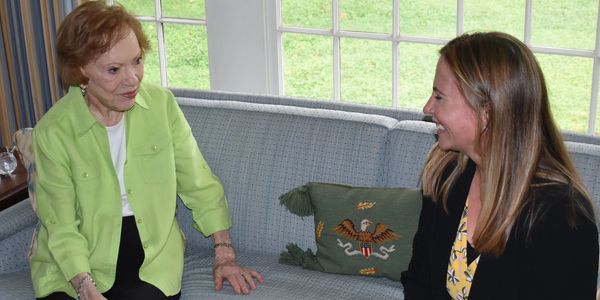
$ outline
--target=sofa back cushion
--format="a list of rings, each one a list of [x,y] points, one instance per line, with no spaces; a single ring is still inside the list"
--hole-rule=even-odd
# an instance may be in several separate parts
[[[566,132],[562,132],[562,137],[564,141],[581,143],[597,145],[600,145],[600,136],[596,135],[592,135],[581,133],[580,133],[565,131]]]
[[[404,120],[399,122],[392,130],[390,134],[390,140],[387,154],[389,163],[387,165],[387,180],[386,185],[392,187],[396,186],[403,187],[416,187],[420,185],[419,179],[422,168],[429,152],[435,141],[435,124],[429,122]],[[600,146],[594,144],[564,141],[570,156],[576,168],[583,180],[597,208],[600,208]]]
[[[386,186],[391,187],[406,187],[413,188],[420,187],[420,179],[421,171],[431,148],[436,141],[434,133],[435,126],[432,122],[404,120],[399,122],[390,133],[390,139],[386,154],[388,163],[386,165]]]
[[[202,99],[218,101],[232,101],[252,103],[272,104],[299,107],[324,109],[363,113],[385,116],[393,118],[397,120],[421,120],[426,117],[421,110],[404,108],[400,109],[391,107],[379,106],[355,103],[334,101],[324,101],[321,99],[315,99],[273,95],[254,94],[224,91],[172,88],[171,90],[176,97]]]
[[[585,184],[588,191],[594,202],[596,209],[600,208],[600,146],[598,145],[587,144],[575,142],[567,142],[565,143],[570,156],[578,172]],[[600,211],[596,211],[597,220],[600,220]]]
[[[301,247],[315,247],[312,217],[299,217],[292,214],[279,204],[278,196],[295,187],[313,181],[365,186],[384,186],[384,163],[388,133],[398,121],[389,117],[347,112],[264,104],[179,98],[179,102],[203,154],[214,173],[221,179],[225,188],[233,221],[232,237],[236,247],[250,251],[257,251],[279,254],[289,242],[296,242]],[[211,242],[192,230],[190,212],[182,205],[178,207],[178,220],[188,239],[188,247],[210,247]]]
[[[594,203],[596,211],[596,219],[598,224],[600,224],[600,145],[588,144],[573,142],[565,142],[568,152],[585,184],[588,191]],[[597,298],[600,299],[600,271],[599,269]]]

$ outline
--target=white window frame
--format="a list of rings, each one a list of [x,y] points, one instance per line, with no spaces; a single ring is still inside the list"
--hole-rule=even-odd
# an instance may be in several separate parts
[[[166,56],[165,44],[164,29],[165,24],[180,24],[200,26],[207,26],[206,20],[204,19],[181,18],[163,17],[162,10],[162,0],[154,0],[155,4],[155,16],[136,16],[137,19],[144,23],[154,23],[156,26],[157,40],[158,38],[157,46],[160,68],[160,81],[162,86],[167,88],[169,87],[168,76],[168,66]],[[105,0],[107,4],[112,5],[117,1],[115,0]]]
[[[282,21],[281,6],[282,0],[244,0],[240,8],[245,11],[250,7],[261,6],[247,18],[264,18],[264,28],[249,27],[236,29],[237,36],[220,36],[219,31],[213,31],[213,36],[219,36],[220,42],[230,45],[225,55],[234,57],[222,58],[222,49],[211,50],[211,42],[207,41],[209,45],[209,68],[211,88],[238,92],[267,93],[285,96],[284,73],[285,64],[282,37],[285,33],[305,34],[332,37],[333,43],[333,81],[334,101],[341,101],[340,40],[346,37],[390,42],[392,51],[392,107],[399,107],[399,75],[398,62],[401,55],[398,50],[400,43],[443,45],[450,39],[422,36],[413,36],[400,34],[399,21],[399,0],[392,0],[393,9],[392,20],[393,29],[391,34],[359,32],[340,30],[339,23],[339,0],[332,0],[332,29],[315,29],[284,26]],[[593,135],[597,126],[598,102],[598,94],[600,82],[600,0],[599,5],[596,28],[595,50],[581,50],[553,47],[542,47],[531,44],[533,0],[526,0],[523,40],[534,53],[540,53],[589,58],[593,58],[593,67],[587,133]],[[163,17],[161,8],[162,0],[155,0],[155,16],[138,16],[139,21],[156,23],[161,84],[165,87],[169,87],[168,76],[168,68],[165,51],[164,24],[182,24],[204,26],[210,31],[207,21],[209,15],[219,19],[231,16],[223,14],[223,10],[235,9],[236,0],[205,0],[206,5],[210,3],[213,8],[220,7],[217,12],[205,9],[206,19],[173,18]],[[464,0],[456,0],[457,5],[456,24],[456,36],[464,33]],[[264,53],[264,66],[250,62],[240,65],[248,49]],[[241,48],[238,42],[245,35],[251,35],[258,41],[252,45],[245,45]],[[238,61],[237,65],[227,65],[226,61]],[[104,0],[111,5],[116,0]],[[254,31],[263,29],[263,33],[254,33]],[[210,57],[218,58],[215,63]],[[218,75],[210,71],[217,71]],[[247,76],[253,76],[252,80]]]
[[[284,54],[282,40],[283,33],[292,33],[333,37],[333,69],[334,101],[341,101],[340,40],[344,37],[373,40],[386,41],[391,42],[392,46],[392,107],[399,107],[398,59],[399,61],[398,47],[401,42],[424,44],[445,45],[450,39],[419,36],[413,36],[400,34],[399,17],[399,0],[393,0],[393,8],[392,19],[393,29],[391,34],[359,32],[340,30],[339,23],[339,0],[332,0],[332,30],[326,29],[319,29],[284,26],[282,18],[282,0],[275,0],[276,36],[278,49],[277,53],[278,69],[278,85],[279,95],[285,95],[284,74]],[[598,92],[600,81],[600,0],[599,5],[596,28],[595,50],[582,50],[554,47],[546,47],[531,45],[533,0],[526,0],[525,8],[525,23],[523,37],[524,43],[535,53],[591,58],[593,59],[593,66],[591,92],[587,133],[591,135],[595,133],[598,104]],[[456,37],[464,33],[464,0],[457,0]]]

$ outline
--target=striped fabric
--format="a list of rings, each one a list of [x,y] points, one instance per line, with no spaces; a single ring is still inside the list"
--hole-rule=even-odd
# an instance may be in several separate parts
[[[2,145],[12,145],[11,136],[18,129],[24,127],[33,127],[42,116],[63,94],[60,81],[56,69],[55,46],[56,32],[61,20],[80,0],[32,0],[14,1],[0,1],[0,136]]]

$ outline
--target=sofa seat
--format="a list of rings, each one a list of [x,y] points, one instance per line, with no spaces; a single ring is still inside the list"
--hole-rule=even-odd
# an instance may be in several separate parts
[[[35,299],[33,287],[31,280],[30,270],[28,268],[17,271],[6,273],[1,274],[0,279],[0,299]]]
[[[256,253],[240,252],[237,257],[240,263],[260,271],[266,281],[249,295],[243,299],[339,299],[403,299],[401,283],[384,278],[367,278],[356,276],[344,276],[329,274],[317,273],[297,267],[278,263],[278,256]],[[181,300],[214,299],[240,299],[240,296],[235,294],[228,281],[220,292],[215,293],[212,272],[212,268],[214,256],[209,252],[186,255]],[[29,268],[1,275],[1,281],[2,291],[0,295],[0,299],[34,299],[33,287],[31,282]],[[344,286],[344,289],[332,289],[333,286],[337,287]]]
[[[238,251],[237,255],[239,263],[257,270],[264,276],[265,282],[257,287],[250,295],[243,297],[243,299],[368,299],[403,299],[402,287],[400,282],[390,280],[386,278],[367,278],[362,276],[340,275],[330,274],[302,269],[301,267],[282,264],[278,262],[278,255]],[[214,257],[210,251],[186,256],[182,294],[182,299],[240,299],[240,296],[235,294],[228,282],[220,292],[215,293],[212,272],[212,266]]]

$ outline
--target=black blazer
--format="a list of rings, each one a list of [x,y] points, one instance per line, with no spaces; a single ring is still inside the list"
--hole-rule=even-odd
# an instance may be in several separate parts
[[[576,228],[572,229],[567,223],[566,213],[570,208],[564,200],[568,197],[582,197],[565,184],[551,184],[535,188],[529,192],[528,201],[511,233],[504,252],[498,257],[482,255],[472,284],[469,300],[488,299],[595,299],[598,269],[598,233],[596,224],[581,216],[576,217]],[[408,270],[402,273],[402,280],[406,300],[425,299],[451,299],[446,290],[446,272],[450,253],[475,169],[475,165],[472,161],[451,190],[448,200],[448,214],[444,211],[441,204],[434,203],[430,198],[424,197],[418,228],[414,238],[412,258]],[[539,210],[544,213],[536,220],[527,238],[525,225],[530,210]]]

